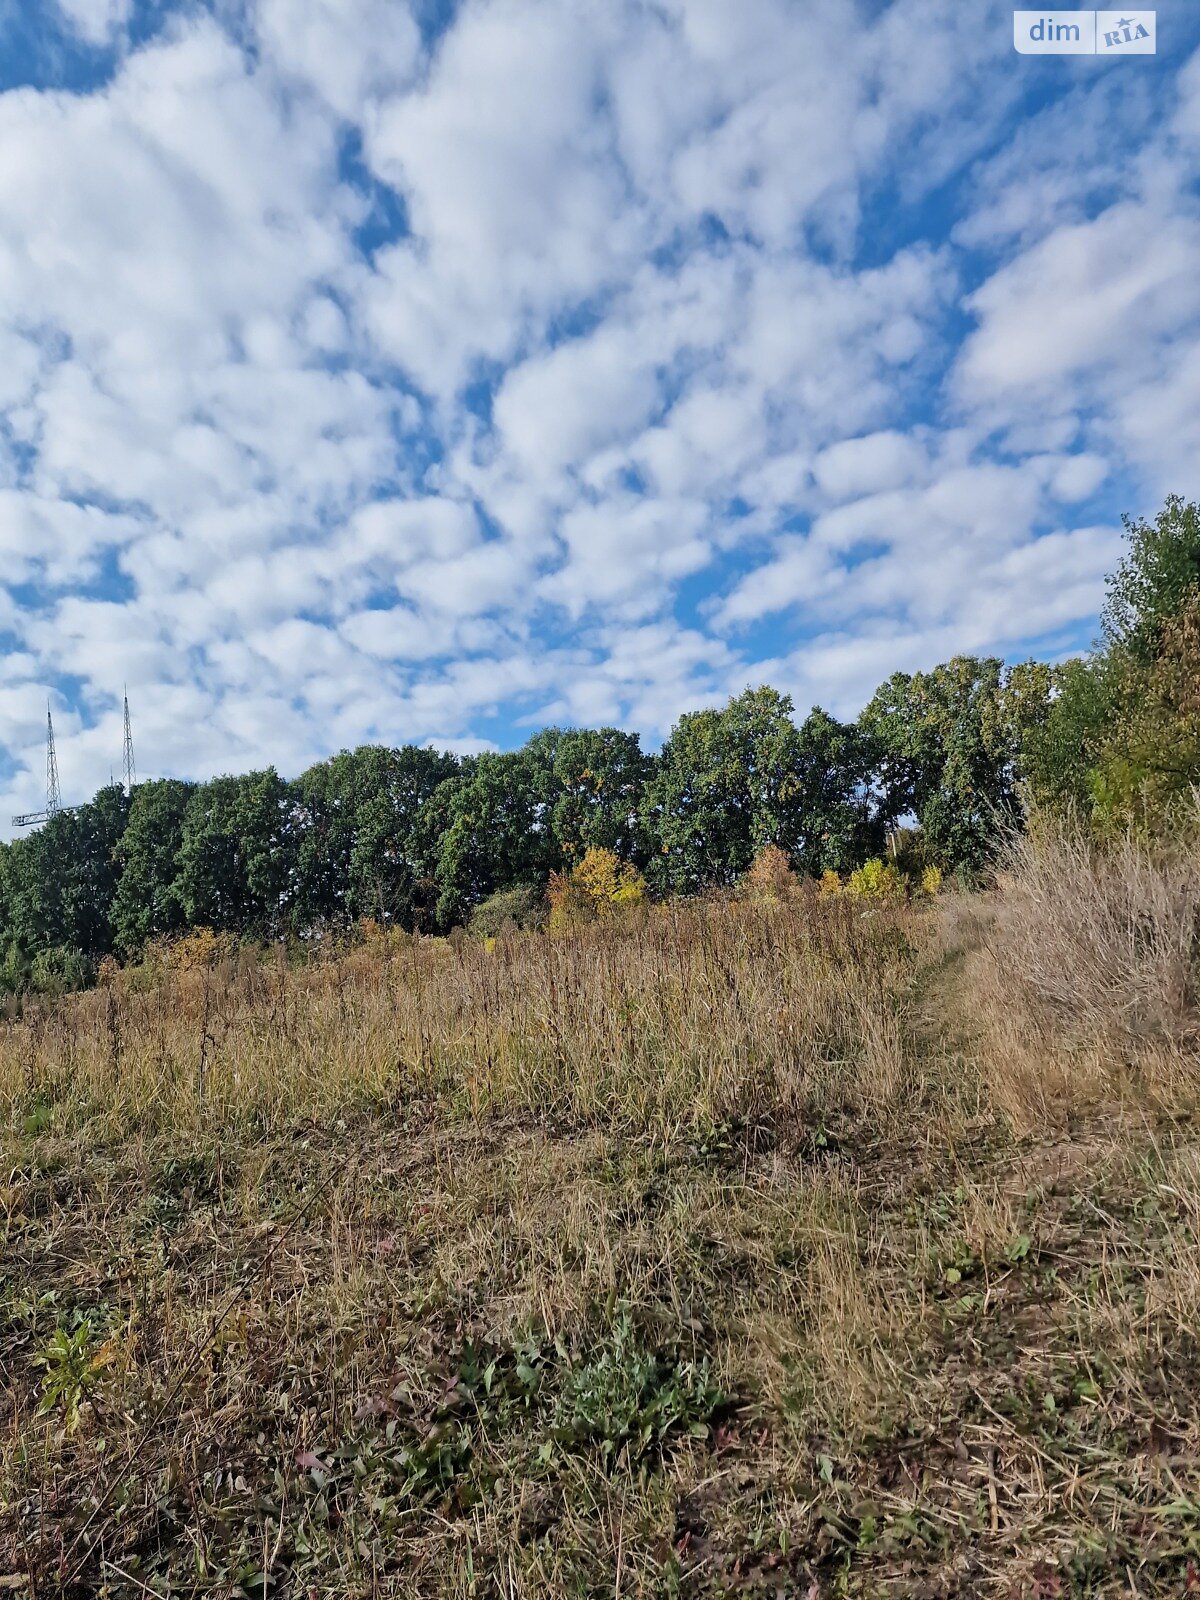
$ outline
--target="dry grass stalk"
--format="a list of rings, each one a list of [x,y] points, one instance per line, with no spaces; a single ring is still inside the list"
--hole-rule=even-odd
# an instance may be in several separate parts
[[[1009,843],[999,885],[985,912],[969,913],[984,952],[974,957],[969,1010],[985,1031],[994,1093],[1020,1127],[1028,1127],[1112,1100],[1193,1108],[1200,1088],[1200,851],[1189,834],[1173,850],[1154,849],[1131,834],[1099,844],[1070,824],[1051,825]]]
[[[213,970],[107,973],[103,992],[30,1007],[0,1035],[5,1182],[0,1187],[0,1576],[59,1593],[75,1546],[89,1557],[76,1592],[455,1597],[869,1596],[1185,1594],[1200,1534],[1200,1384],[1195,1383],[1200,1147],[1187,1096],[1192,1026],[1177,996],[1179,869],[1137,857],[1134,887],[1093,884],[1097,860],[1014,861],[1001,893],[919,911],[791,889],[774,900],[634,910],[563,934],[462,942],[373,940],[339,959],[293,967],[240,954]],[[138,1470],[83,1546],[78,1531],[150,1418]],[[1067,1006],[1055,966],[1079,970],[1081,1007]],[[252,1285],[211,1338],[215,1315],[250,1271]],[[1073,926],[1088,895],[1100,896],[1097,927]]]
[[[266,1128],[301,1114],[322,1118],[348,1106],[436,1096],[475,1116],[517,1109],[574,1125],[658,1129],[797,1116],[846,1103],[881,1113],[901,1088],[893,1010],[911,972],[911,920],[894,907],[866,913],[813,896],[774,907],[695,903],[630,913],[555,937],[516,935],[493,942],[413,940],[398,950],[382,945],[313,965],[226,963],[213,972],[167,971],[146,987],[130,980],[56,1003],[30,1003],[21,1020],[0,1026],[0,1115],[20,1118],[35,1104],[53,1104],[60,1119],[108,1118],[114,1131],[135,1127],[216,1128],[249,1118]]]

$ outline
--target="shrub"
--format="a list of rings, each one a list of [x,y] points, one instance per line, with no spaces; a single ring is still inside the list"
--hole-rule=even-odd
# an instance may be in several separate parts
[[[0,962],[0,992],[18,994],[25,990],[29,982],[30,963],[18,943],[14,939],[8,946]]]
[[[1200,863],[1193,843],[1157,848],[1132,832],[1100,842],[1079,822],[1043,822],[1034,835],[1013,838],[1003,855],[996,909],[987,937],[988,964],[980,968],[975,1006],[987,1025],[996,1091],[1018,1125],[1035,1121],[1057,1102],[1066,1111],[1078,1110],[1112,1093],[1139,1090],[1190,1106],[1196,1089],[1195,1053],[1200,1034]]]
[[[888,837],[888,858],[905,878],[915,882],[919,881],[925,868],[929,863],[927,838],[919,828],[904,826],[892,829]]]
[[[935,864],[931,864],[924,869],[921,875],[921,890],[930,897],[936,896],[941,890],[943,879],[942,870]]]
[[[1148,666],[1131,657],[1123,658],[1110,674],[1116,685],[1116,709],[1091,779],[1092,798],[1098,822],[1119,832],[1131,825],[1151,835],[1165,837],[1174,832],[1200,778],[1200,596],[1197,592],[1180,614],[1160,626],[1157,656]]]
[[[79,951],[57,946],[38,952],[32,963],[30,978],[31,986],[40,993],[55,995],[73,992],[87,987],[92,979],[93,969],[87,958]]]
[[[569,873],[555,873],[551,875],[548,894],[550,905],[550,926],[555,929],[608,916],[619,910],[640,904],[646,896],[646,882],[638,870],[607,849],[592,847]]]
[[[904,893],[905,879],[892,863],[885,863],[879,858],[872,858],[851,874],[847,886],[848,892],[860,898],[877,899],[893,899]]]
[[[469,923],[469,931],[478,937],[493,938],[504,932],[539,927],[545,920],[545,896],[540,886],[523,884],[495,892],[474,908]]]
[[[595,907],[587,891],[575,878],[573,872],[550,874],[547,895],[549,906],[549,925],[552,930],[560,930],[566,927],[595,920]]]
[[[819,893],[823,896],[837,896],[843,892],[843,885],[839,873],[833,869],[826,869],[822,874],[818,884]]]
[[[169,946],[168,959],[171,969],[177,972],[194,972],[211,970],[221,962],[230,958],[236,947],[236,940],[229,933],[218,933],[209,927],[198,927],[190,933],[175,941]]]
[[[1193,850],[1182,846],[1158,851],[1131,835],[1101,846],[1065,825],[1031,838],[1016,838],[1009,848],[1007,864],[1012,875],[1007,894],[1010,927],[1015,931],[1006,954],[1027,995],[1062,1026],[1098,1037],[1123,1038],[1130,1046],[1155,1038],[1181,1044],[1197,1039],[1200,1029],[1200,864]]]
[[[798,881],[786,853],[776,845],[768,845],[759,851],[742,881],[742,892],[746,898],[762,903],[777,904],[789,898],[797,888]]]
[[[373,916],[363,916],[354,923],[348,943],[373,959],[386,959],[404,948],[411,935],[401,926],[381,920]],[[331,952],[337,946],[337,935],[326,929],[318,938],[303,941],[290,940],[286,947],[287,960],[301,964],[320,952],[322,945]]]

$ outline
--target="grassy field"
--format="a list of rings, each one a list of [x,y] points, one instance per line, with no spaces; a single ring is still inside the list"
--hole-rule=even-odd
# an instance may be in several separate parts
[[[803,891],[777,905],[690,902],[557,936],[368,944],[304,967],[243,956],[209,971],[117,973],[91,994],[34,1003],[0,1025],[0,1273],[0,1591],[43,1595],[476,1596],[1177,1595],[1200,1590],[1200,1179],[1196,869],[1125,852],[1105,865],[1063,840],[1014,861],[998,892],[919,906],[865,904]]]

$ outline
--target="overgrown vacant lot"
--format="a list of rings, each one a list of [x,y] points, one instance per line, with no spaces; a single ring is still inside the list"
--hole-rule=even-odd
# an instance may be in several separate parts
[[[0,1107],[4,1118],[0,1586],[44,1595],[1176,1595],[1200,1588],[1200,1421],[1195,867],[1153,867],[1134,850],[1106,865],[1063,844],[1051,864],[1031,850],[999,893],[914,909],[802,894],[780,905],[698,904],[652,909],[569,935],[368,944],[320,965],[250,960],[192,974],[121,974],[89,995],[29,1005],[0,1032]]]

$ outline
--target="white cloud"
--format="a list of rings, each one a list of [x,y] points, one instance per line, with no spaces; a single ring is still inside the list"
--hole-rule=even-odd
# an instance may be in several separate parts
[[[445,612],[423,613],[412,607],[399,605],[351,613],[341,624],[341,632],[356,648],[382,660],[416,662],[461,655],[490,653],[507,647],[510,642],[502,625],[484,618],[448,616]]]
[[[115,684],[130,679],[144,771],[202,772],[275,761],[288,770],[366,736],[490,745],[494,714],[510,739],[534,719],[617,720],[660,734],[680,711],[778,673],[782,686],[848,709],[894,666],[1087,631],[1126,497],[1189,489],[1200,442],[1199,60],[1064,78],[1043,111],[1014,110],[1025,69],[996,47],[1007,13],[943,0],[800,11],[786,0],[465,1],[424,42],[407,0],[255,0],[216,11],[151,7],[149,42],[131,40],[129,0],[61,0],[77,42],[47,23],[65,87],[0,94],[0,140],[21,156],[0,171],[0,748],[19,768],[0,804],[39,800],[44,685],[71,682],[72,703],[59,699],[64,780],[77,795],[105,776],[120,742]]]
[[[405,0],[262,0],[257,17],[260,44],[285,74],[314,89],[343,119],[358,122],[371,102],[406,85],[416,73],[420,52],[420,33]]]
[[[493,540],[478,546],[470,552],[447,560],[420,562],[408,568],[396,581],[402,595],[438,611],[458,616],[474,616],[505,607],[533,577],[532,567],[523,553],[509,541]]]
[[[56,0],[56,4],[69,26],[87,43],[98,46],[110,44],[127,27],[133,8],[133,0]]]
[[[369,324],[386,349],[426,386],[445,395],[463,378],[473,358],[503,359],[512,353],[530,317],[548,316],[571,299],[594,293],[647,242],[643,221],[627,207],[622,176],[612,156],[609,126],[601,111],[599,58],[605,31],[602,10],[571,4],[548,8],[511,0],[467,6],[442,44],[427,82],[411,95],[396,97],[366,119],[366,154],[375,170],[406,198],[414,236],[381,252],[363,300]]]
[[[904,486],[923,474],[927,458],[917,440],[892,430],[884,430],[873,434],[840,441],[823,450],[814,463],[814,474],[821,489],[835,501]]]
[[[526,470],[541,474],[576,464],[645,423],[659,401],[659,386],[651,359],[623,331],[605,327],[589,339],[568,342],[515,368],[501,385],[492,413],[504,446]]]
[[[1200,250],[1200,220],[1169,215],[1145,205],[1122,201],[1089,222],[1064,226],[999,270],[967,302],[981,323],[963,350],[959,372],[960,388],[969,399],[986,400],[998,394],[1036,391],[1120,360],[1134,359],[1153,342],[1200,312],[1200,276],[1195,269]]]
[[[1047,463],[1050,469],[1049,488],[1054,498],[1061,502],[1068,503],[1084,500],[1094,493],[1107,478],[1109,470],[1108,463],[1098,455],[1086,452],[1060,457],[1050,457]]]
[[[815,517],[808,535],[787,535],[776,542],[774,558],[742,577],[716,611],[716,621],[729,628],[794,609],[812,626],[833,620],[902,618],[935,636],[953,627],[961,648],[995,650],[1023,637],[1036,638],[1053,626],[1094,613],[1103,594],[1103,574],[1115,559],[1119,543],[1112,529],[1041,530],[1061,495],[1060,477],[1071,465],[1048,457],[1017,467],[945,458],[924,463],[889,440],[882,449],[919,482],[845,501]],[[870,453],[852,452],[845,460],[851,473],[875,466]],[[1104,465],[1085,457],[1073,488],[1079,488]]]
[[[658,611],[676,581],[703,568],[710,554],[710,545],[703,535],[708,513],[697,503],[646,500],[627,496],[575,507],[562,518],[560,529],[568,557],[562,566],[541,583],[542,595],[564,606],[574,617],[594,608],[622,617],[639,618]]]
[[[1145,465],[1155,499],[1176,491],[1195,495],[1196,464],[1200,457],[1200,336],[1178,340],[1164,352],[1158,367],[1116,392],[1111,403],[1113,437],[1131,457]]]
[[[133,518],[109,514],[97,508],[15,490],[0,490],[0,553],[7,582],[25,584],[36,580],[52,588],[85,582],[94,577],[101,557],[106,550],[117,550],[133,537],[139,526]]]
[[[1061,500],[1083,499],[1121,471],[1135,475],[1147,505],[1173,488],[1188,492],[1196,451],[1194,374],[1200,357],[1200,207],[1194,202],[1200,143],[1190,136],[1200,61],[1199,52],[1184,64],[1165,97],[1155,102],[1146,79],[1136,80],[1119,93],[1111,80],[1023,132],[1009,160],[1000,162],[984,183],[994,198],[980,216],[959,227],[957,235],[975,243],[1003,236],[993,222],[1000,211],[1015,215],[1042,181],[1057,183],[1015,256],[1001,262],[967,301],[979,324],[963,345],[955,373],[955,394],[983,428],[1003,430],[1008,449],[1073,450],[1051,485]],[[1125,151],[1127,159],[1114,165],[1096,162],[1095,147],[1101,131]],[[1073,190],[1069,201],[1060,193],[1063,182]]]

